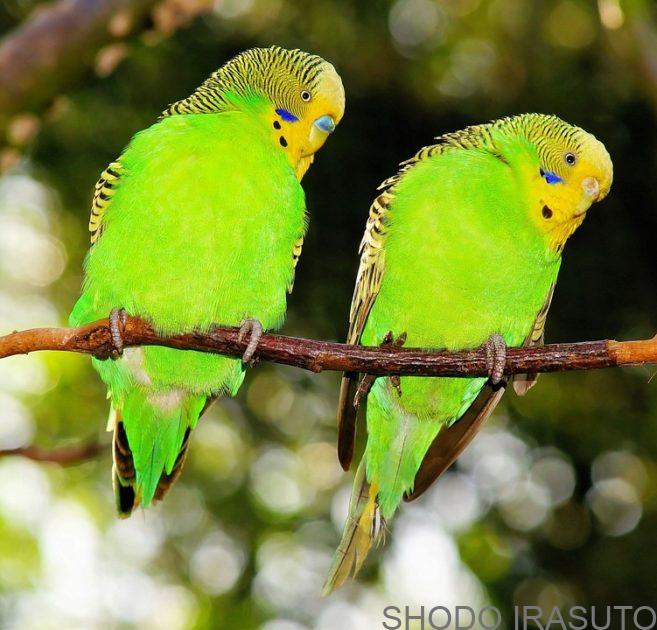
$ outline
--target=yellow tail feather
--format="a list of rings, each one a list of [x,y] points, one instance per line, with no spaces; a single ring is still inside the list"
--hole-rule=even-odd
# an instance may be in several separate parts
[[[335,555],[323,588],[322,595],[326,596],[341,586],[351,575],[355,576],[359,571],[371,547],[379,538],[384,528],[377,501],[378,487],[376,483],[369,484],[366,479],[364,462],[360,462],[355,478],[349,508],[349,512],[342,538]]]

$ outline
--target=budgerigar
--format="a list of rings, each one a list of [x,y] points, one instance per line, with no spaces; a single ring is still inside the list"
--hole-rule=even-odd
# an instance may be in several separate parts
[[[566,240],[580,226],[591,204],[607,195],[612,181],[612,163],[604,146],[588,133],[553,116],[527,113],[445,135],[404,163],[398,173],[384,182],[371,208],[361,248],[361,259],[351,309],[348,342],[374,346],[406,335],[406,346],[463,349],[487,346],[491,378],[378,378],[367,396],[367,445],[356,474],[346,527],[325,586],[326,593],[341,585],[352,571],[357,572],[386,520],[392,517],[403,497],[413,499],[424,491],[457,458],[504,392],[503,366],[506,347],[542,343],[544,325]],[[344,375],[339,408],[339,457],[345,470],[352,459],[355,422],[353,395],[356,374]],[[517,376],[513,384],[521,394],[532,385],[535,375]]]
[[[209,330],[212,324],[240,326],[251,341],[245,359],[250,359],[260,333],[282,324],[306,227],[305,197],[300,181],[318,151],[344,115],[344,89],[335,68],[319,56],[275,47],[247,50],[226,63],[188,97],[171,105],[154,125],[135,135],[121,156],[105,170],[96,186],[90,222],[92,246],[86,259],[83,292],[69,319],[76,326],[111,314],[112,335],[120,355],[121,316],[125,313],[146,319],[162,334]],[[207,405],[220,394],[235,395],[243,380],[245,361],[208,354],[157,347],[127,348],[117,360],[94,360],[94,366],[107,386],[111,405],[109,429],[113,429],[113,475],[118,513],[126,517],[137,506],[161,499],[181,472],[191,432]]]

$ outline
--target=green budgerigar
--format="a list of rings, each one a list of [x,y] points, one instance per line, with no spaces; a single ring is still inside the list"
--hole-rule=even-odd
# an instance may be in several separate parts
[[[118,360],[94,360],[94,366],[107,386],[111,405],[109,428],[113,431],[113,474],[118,513],[123,516],[162,497],[181,472],[190,433],[208,404],[220,394],[234,395],[243,381],[245,364],[252,355],[262,330],[281,326],[306,228],[305,196],[300,181],[318,151],[344,115],[344,89],[335,68],[319,56],[273,47],[247,50],[226,63],[188,97],[171,105],[154,125],[135,135],[120,157],[105,170],[96,186],[90,222],[92,246],[86,259],[83,292],[69,319],[74,326],[111,315],[110,320]],[[243,360],[158,347],[128,348],[121,352],[121,323],[124,313],[145,318],[163,335],[208,330],[213,324],[241,326],[250,341]]]
[[[542,343],[544,324],[560,265],[564,243],[584,219],[589,207],[608,193],[612,180],[612,162],[603,145],[588,133],[553,116],[527,113],[445,135],[404,163],[398,173],[384,182],[371,208],[361,248],[361,259],[350,314],[349,343],[375,346],[405,336],[406,346],[458,350],[486,346],[491,378],[378,378],[367,394],[367,445],[356,475],[345,530],[325,586],[326,593],[341,585],[352,571],[357,572],[372,545],[402,500],[418,497],[457,457],[495,406],[504,391],[503,365],[506,348]],[[352,460],[355,428],[354,394],[356,374],[344,375],[339,406],[339,458],[345,470]],[[514,378],[514,388],[522,394],[534,383],[535,374]]]

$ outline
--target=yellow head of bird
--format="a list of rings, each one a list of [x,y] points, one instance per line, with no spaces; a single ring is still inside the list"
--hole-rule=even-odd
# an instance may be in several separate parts
[[[343,117],[345,105],[345,94],[341,80],[334,67],[320,57],[297,49],[290,50],[275,46],[268,48],[254,48],[241,53],[227,62],[205,81],[192,95],[169,106],[162,116],[220,112],[233,109],[254,108],[262,114],[264,123],[270,131],[273,142],[283,150],[300,180],[312,161],[314,153],[318,151]]]
[[[559,251],[570,235],[579,227],[592,203],[603,199],[609,192],[613,178],[613,165],[605,146],[591,134],[580,128],[568,124],[554,116],[540,116],[544,125],[539,133],[533,126],[528,138],[535,148],[538,159],[538,170],[531,175],[532,186],[537,198],[532,205],[532,212],[541,229],[547,233],[552,247]]]
[[[270,67],[271,75],[267,97],[272,101],[272,108],[267,114],[275,142],[284,149],[300,180],[312,162],[314,154],[320,149],[342,119],[345,107],[345,94],[341,79],[333,65],[317,56],[295,50],[291,51],[275,49],[278,54],[288,59],[287,63]]]

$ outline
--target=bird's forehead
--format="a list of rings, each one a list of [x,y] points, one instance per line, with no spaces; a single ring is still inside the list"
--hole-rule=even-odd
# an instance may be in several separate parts
[[[582,150],[582,156],[595,168],[599,171],[602,176],[610,182],[613,174],[613,165],[609,154],[602,142],[601,142],[591,134],[583,132],[584,135],[581,142]]]
[[[318,90],[321,95],[332,103],[337,108],[336,115],[341,119],[345,106],[345,93],[342,81],[334,67],[331,63],[324,61],[322,65],[319,77]]]
[[[611,159],[604,145],[592,134],[578,127],[571,127],[566,129],[562,129],[560,133],[552,137],[552,143],[561,150],[566,151],[573,151],[577,153],[580,160],[584,160],[598,167],[602,171],[610,171],[612,167]]]

